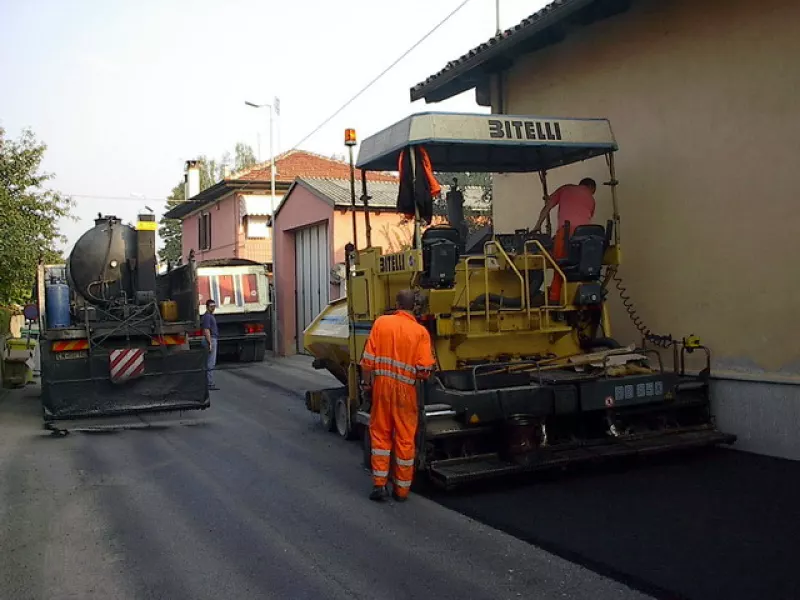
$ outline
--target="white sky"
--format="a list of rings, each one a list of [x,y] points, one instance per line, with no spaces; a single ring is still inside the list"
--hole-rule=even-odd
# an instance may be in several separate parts
[[[165,197],[182,178],[184,160],[203,154],[217,159],[241,140],[256,148],[260,133],[262,159],[268,159],[268,111],[245,107],[244,100],[265,104],[278,95],[282,113],[276,124],[276,152],[291,148],[453,10],[461,0],[406,0],[400,3],[371,0],[328,1],[220,0],[140,0],[132,3],[121,0],[0,0],[0,123],[13,138],[26,126],[48,145],[44,168],[57,175],[51,186],[67,194],[101,196],[106,200],[76,197],[75,220],[61,224],[71,247],[100,211],[130,221],[148,204],[161,218]],[[334,120],[300,147],[326,155],[343,152],[343,129],[353,126],[361,139],[412,113],[424,110],[487,111],[475,104],[473,90],[440,104],[409,103],[409,88],[495,33],[495,0],[473,0]],[[501,27],[508,28],[548,3],[543,0],[500,0]]]

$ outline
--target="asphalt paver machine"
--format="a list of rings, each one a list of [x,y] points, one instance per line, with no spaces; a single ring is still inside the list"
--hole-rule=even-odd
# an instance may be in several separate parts
[[[625,455],[650,454],[735,442],[735,437],[715,429],[709,398],[710,352],[695,338],[670,341],[671,353],[632,345],[623,348],[613,338],[607,302],[609,286],[621,262],[620,222],[614,156],[618,149],[609,121],[602,119],[558,119],[527,116],[426,113],[411,116],[364,140],[354,167],[362,171],[360,202],[366,215],[366,248],[347,247],[347,297],[331,302],[304,332],[304,346],[315,358],[315,367],[328,369],[343,386],[307,393],[307,409],[320,413],[324,426],[346,438],[362,437],[368,458],[370,397],[359,388],[359,362],[374,319],[394,309],[395,294],[402,288],[413,288],[418,295],[416,317],[431,333],[437,364],[434,376],[420,387],[420,420],[416,466],[436,483],[448,488],[471,481]],[[580,225],[567,234],[565,257],[555,259],[552,235],[524,230],[491,233],[481,239],[466,240],[460,223],[424,227],[417,213],[412,247],[392,254],[372,244],[366,171],[397,171],[400,152],[417,153],[422,146],[438,172],[538,173],[546,192],[548,171],[597,157],[606,157],[613,217],[604,224]],[[559,302],[548,299],[547,282],[556,274],[564,279]],[[705,356],[705,366],[689,374],[686,354],[696,352]],[[529,195],[518,199],[537,214],[540,208]],[[353,183],[353,214],[357,195]]]

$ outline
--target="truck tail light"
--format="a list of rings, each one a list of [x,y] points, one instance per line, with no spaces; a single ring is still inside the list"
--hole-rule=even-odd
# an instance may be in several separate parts
[[[244,329],[246,334],[251,334],[264,332],[264,323],[248,323],[244,325]]]

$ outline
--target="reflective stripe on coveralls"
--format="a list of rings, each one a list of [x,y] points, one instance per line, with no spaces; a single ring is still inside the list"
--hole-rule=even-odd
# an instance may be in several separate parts
[[[372,371],[374,376],[369,428],[372,450],[373,485],[385,486],[391,471],[396,495],[403,497],[407,496],[412,482],[415,454],[415,439],[418,422],[418,409],[415,384],[416,378],[426,378],[435,363],[428,333],[409,312],[399,311],[394,315],[383,316],[376,320],[362,355],[361,366]],[[391,464],[392,449],[396,460]]]

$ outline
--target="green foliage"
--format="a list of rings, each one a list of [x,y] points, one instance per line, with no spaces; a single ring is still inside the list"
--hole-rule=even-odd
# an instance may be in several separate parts
[[[235,170],[238,171],[254,166],[257,162],[252,147],[239,141],[235,147]]]
[[[47,145],[37,141],[32,131],[24,130],[17,140],[7,139],[5,130],[0,127],[0,221],[0,303],[22,303],[30,300],[33,280],[37,263],[41,259],[47,262],[63,262],[63,257],[56,247],[56,241],[66,241],[57,228],[58,219],[69,216],[73,203],[71,199],[45,187],[46,182],[52,179],[53,175],[39,171]]]
[[[175,263],[181,257],[182,251],[182,238],[181,221],[177,219],[170,219],[162,218],[158,232],[163,244],[158,253],[161,261]],[[184,188],[183,181],[173,188],[166,202],[167,212],[184,201]]]

